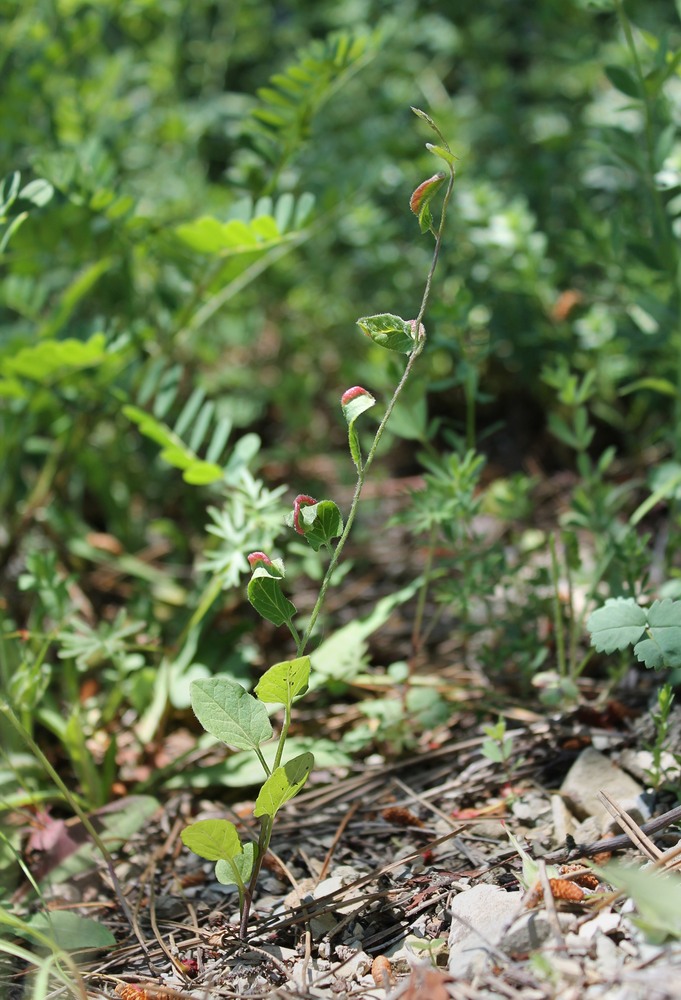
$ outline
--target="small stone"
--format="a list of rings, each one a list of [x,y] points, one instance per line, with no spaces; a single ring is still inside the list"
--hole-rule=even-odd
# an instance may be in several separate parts
[[[519,954],[526,954],[536,950],[552,936],[553,928],[544,910],[536,910],[523,913],[511,926],[503,937],[502,950],[512,955]],[[575,926],[577,918],[574,914],[560,912],[556,914],[561,932],[566,933]]]
[[[490,955],[490,951],[498,946],[509,924],[517,914],[522,904],[522,893],[508,893],[495,886],[481,884],[455,896],[451,906],[452,922],[449,938],[449,972],[456,976],[462,976],[482,968]]]
[[[618,825],[598,797],[599,791],[606,791],[613,800],[623,809],[629,813],[636,822],[643,822],[650,817],[650,810],[642,798],[644,790],[640,785],[607,757],[589,746],[579,756],[570,769],[561,787],[561,793],[572,810],[581,818],[592,816],[598,820],[600,834],[608,832],[612,829],[619,829]]]

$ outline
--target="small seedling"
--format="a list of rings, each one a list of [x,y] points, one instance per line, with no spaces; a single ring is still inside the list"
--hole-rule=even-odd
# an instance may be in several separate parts
[[[655,740],[648,748],[651,754],[651,765],[647,772],[648,779],[653,788],[658,792],[669,780],[670,776],[665,765],[664,756],[670,747],[671,735],[670,719],[674,696],[672,685],[667,683],[658,691],[657,710],[650,712],[655,729]],[[671,752],[676,764],[681,766],[681,754]],[[675,774],[678,778],[678,766]]]
[[[192,682],[191,702],[194,713],[207,732],[230,747],[254,752],[266,775],[256,800],[254,814],[261,824],[257,843],[243,843],[235,826],[225,819],[200,820],[184,829],[181,840],[197,854],[216,863],[216,877],[221,883],[237,885],[240,906],[240,935],[245,938],[253,893],[271,838],[275,816],[279,808],[301,790],[315,762],[311,752],[284,759],[293,703],[307,692],[310,676],[310,658],[305,654],[329,586],[354,521],[364,482],[396,403],[427,341],[423,320],[440,251],[446,213],[454,182],[454,157],[437,125],[423,111],[412,109],[438,137],[442,145],[427,144],[427,149],[445,163],[447,170],[420,184],[410,199],[410,208],[417,216],[422,233],[430,232],[436,241],[417,318],[410,321],[390,312],[361,318],[356,322],[364,334],[378,346],[407,356],[406,366],[364,457],[355,421],[377,403],[373,395],[359,385],[344,391],[340,404],[348,427],[348,447],[357,475],[354,495],[345,522],[335,502],[326,499],[319,501],[305,493],[297,496],[287,523],[317,552],[328,553],[329,559],[315,604],[303,630],[296,622],[296,607],[284,594],[285,569],[283,562],[257,550],[247,557],[252,571],[247,598],[258,613],[271,624],[288,628],[296,648],[296,657],[274,665],[261,678],[252,696],[236,681],[221,676]],[[267,705],[283,705],[284,715],[273,756],[263,751],[262,746],[274,737]],[[444,186],[444,195],[438,228],[434,226],[431,207],[434,196]]]

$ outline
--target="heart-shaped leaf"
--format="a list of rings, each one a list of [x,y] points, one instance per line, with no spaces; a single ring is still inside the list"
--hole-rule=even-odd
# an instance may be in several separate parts
[[[192,708],[197,718],[207,732],[228,745],[244,750],[257,748],[263,742],[271,738],[272,729],[265,706],[250,694],[238,683],[227,678],[209,678],[192,682],[190,690]]]
[[[242,845],[236,827],[229,821],[222,819],[211,819],[198,821],[184,828],[181,832],[181,840],[188,848],[201,857],[211,861],[226,860],[234,857],[242,852]]]

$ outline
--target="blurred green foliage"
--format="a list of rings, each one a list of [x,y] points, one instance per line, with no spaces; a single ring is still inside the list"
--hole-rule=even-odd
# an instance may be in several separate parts
[[[681,337],[679,289],[681,48],[678,12],[667,0],[584,0],[417,2],[410,0],[240,0],[0,0],[3,99],[0,103],[0,158],[6,178],[0,201],[0,546],[8,629],[30,625],[36,648],[7,655],[42,677],[45,647],[78,612],[77,636],[124,604],[131,622],[151,622],[170,663],[190,643],[218,593],[239,575],[239,537],[257,514],[274,545],[276,492],[264,492],[259,477],[266,462],[271,486],[296,478],[303,458],[338,453],[350,477],[338,397],[350,385],[363,384],[381,400],[394,384],[396,369],[368,340],[356,351],[356,316],[382,312],[417,313],[430,253],[429,239],[415,235],[408,196],[435,168],[410,104],[432,112],[460,160],[439,292],[426,320],[430,337],[419,373],[396,412],[395,470],[415,472],[414,441],[437,451],[444,439],[461,457],[481,444],[507,472],[519,472],[527,454],[546,469],[573,462],[573,450],[594,480],[608,469],[599,459],[605,443],[635,455],[648,445],[681,460]],[[555,382],[585,384],[590,388],[577,410]],[[124,619],[117,619],[124,659],[138,650]],[[216,649],[200,647],[207,673],[221,658]],[[131,700],[140,705],[154,686],[148,677]],[[247,628],[239,621],[223,626],[235,642]],[[18,581],[28,565],[38,582],[22,589]],[[56,557],[38,573],[36,552]]]

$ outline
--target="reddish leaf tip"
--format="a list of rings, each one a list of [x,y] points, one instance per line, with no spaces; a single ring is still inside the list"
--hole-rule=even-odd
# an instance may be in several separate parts
[[[303,528],[301,527],[299,518],[301,507],[310,506],[317,503],[316,499],[308,495],[299,495],[294,499],[293,508],[293,526],[297,533],[304,535],[305,533]]]
[[[369,396],[371,395],[367,390],[360,386],[355,386],[348,389],[342,394],[341,401],[341,405],[345,406],[354,399],[362,395]]]
[[[246,557],[252,570],[256,569],[260,565],[267,567],[272,566],[272,561],[264,552],[256,551],[251,553]]]
[[[410,209],[417,216],[420,210],[423,199],[427,192],[435,185],[439,186],[446,176],[444,172],[438,172],[420,184],[413,192],[410,199]]]

